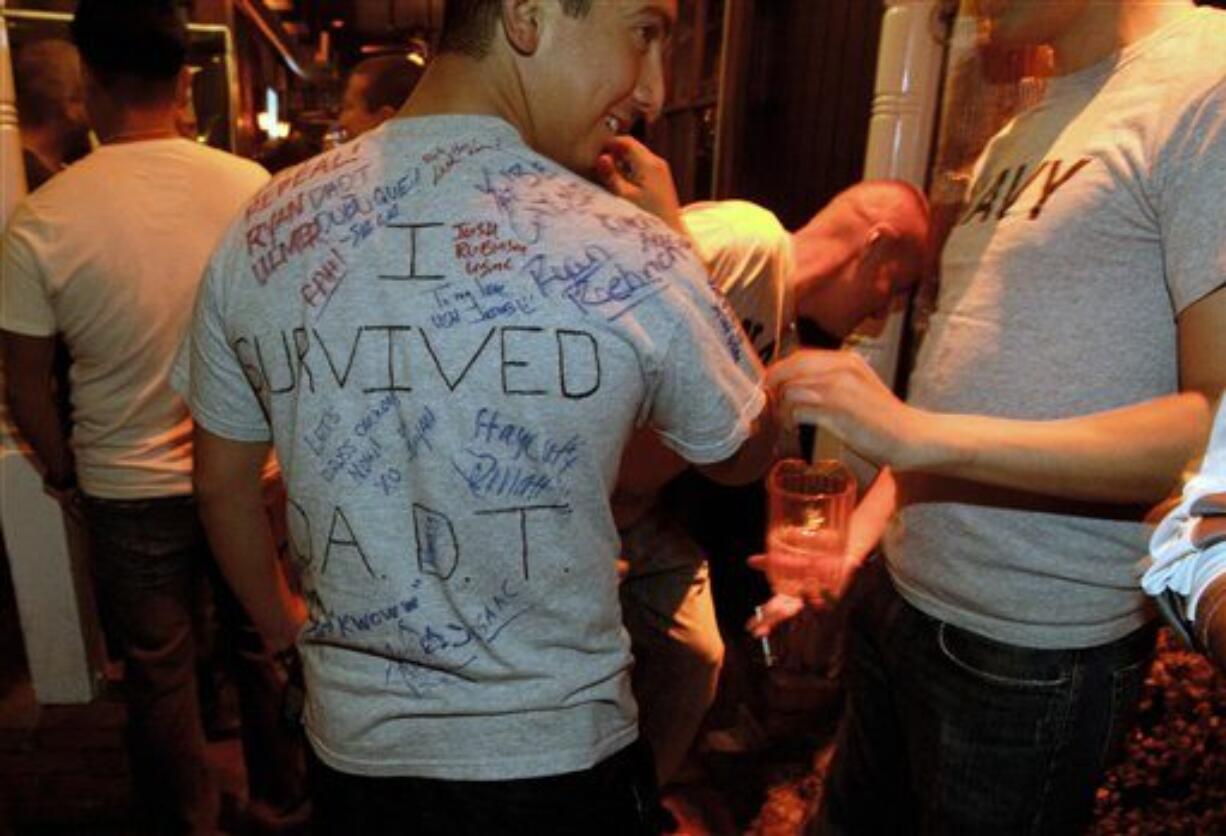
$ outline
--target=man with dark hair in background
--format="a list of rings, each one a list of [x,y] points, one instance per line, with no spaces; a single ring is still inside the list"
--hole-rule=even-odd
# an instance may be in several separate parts
[[[90,151],[89,128],[85,112],[78,51],[71,43],[57,39],[44,39],[26,45],[17,50],[14,61],[14,76],[19,116],[19,122],[28,192],[34,191],[54,174]]]
[[[405,54],[374,56],[359,62],[350,73],[343,93],[338,122],[348,140],[372,129],[394,115],[406,101],[422,75],[424,69]]]
[[[211,560],[192,496],[191,420],[183,401],[169,388],[168,379],[208,254],[239,206],[269,179],[257,165],[179,137],[174,116],[188,46],[185,14],[171,0],[80,0],[71,29],[82,58],[86,109],[102,146],[28,197],[15,212],[4,240],[0,316],[11,415],[44,469],[47,488],[84,519],[90,538],[99,603],[123,650],[134,778],[148,824],[155,832],[215,832],[219,798],[207,766],[197,695],[191,593]],[[253,797],[276,802],[293,794],[294,771],[256,715],[246,713],[243,733]],[[255,691],[276,698],[276,673],[249,629],[249,642],[238,649],[251,674],[238,682],[245,712]],[[51,391],[51,358],[57,333],[70,349],[71,440],[56,419]]]
[[[619,544],[610,501],[622,450],[635,426],[651,425],[678,454],[720,479],[744,482],[767,465],[775,430],[757,359],[683,237],[590,181],[608,143],[662,105],[664,49],[677,13],[675,0],[490,0],[448,3],[440,49],[403,110],[378,129],[279,176],[248,205],[210,263],[191,332],[189,400],[197,423],[197,484],[207,530],[228,577],[273,647],[300,646],[306,676],[316,824],[325,833],[655,833],[660,825],[650,755],[638,741],[628,642],[620,621],[615,564]],[[271,441],[286,473],[292,550],[301,570],[309,613],[288,594],[263,547],[270,537],[258,509],[258,470]]]

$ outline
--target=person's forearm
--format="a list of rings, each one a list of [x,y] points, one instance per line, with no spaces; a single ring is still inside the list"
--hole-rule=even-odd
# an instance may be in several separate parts
[[[624,529],[636,522],[653,504],[658,493],[667,483],[688,468],[688,463],[676,453],[665,446],[654,429],[645,428],[634,431],[623,453],[616,486],[611,501],[616,526],[620,529]]]
[[[1010,488],[1081,500],[1129,503],[1155,503],[1168,496],[1177,485],[1182,470],[1204,445],[1211,421],[1207,398],[1197,393],[1182,393],[1119,409],[1076,418],[1048,421],[1026,421],[977,416],[917,412],[913,414],[912,443],[898,448],[890,463],[898,470],[933,473]]]
[[[59,413],[49,388],[19,387],[9,386],[8,401],[14,423],[44,469],[47,483],[58,488],[67,486],[75,482],[75,469],[72,453],[67,438],[61,428]]]
[[[1201,595],[1197,605],[1196,620],[1194,626],[1199,641],[1209,657],[1222,671],[1226,671],[1226,574],[1221,574]]]
[[[227,581],[269,647],[275,651],[289,647],[295,640],[301,619],[297,614],[298,606],[275,560],[276,552],[268,519],[263,505],[261,487],[258,481],[252,485],[215,491],[197,490],[200,514],[213,553]]]
[[[885,467],[877,475],[859,502],[852,516],[849,528],[848,557],[853,565],[857,565],[878,546],[889,521],[897,508],[897,488],[893,473]]]

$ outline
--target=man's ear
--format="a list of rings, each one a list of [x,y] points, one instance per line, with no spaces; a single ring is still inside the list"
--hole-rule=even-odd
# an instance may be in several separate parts
[[[187,106],[192,100],[192,73],[190,67],[184,65],[180,70],[176,79],[175,102],[176,107],[183,108]]]
[[[540,0],[502,0],[501,21],[508,42],[515,51],[522,55],[532,55],[539,46],[542,10]]]
[[[889,251],[901,236],[897,230],[890,224],[885,222],[879,222],[871,227],[866,233],[862,246],[862,255],[866,257],[876,252]]]
[[[902,234],[889,223],[882,222],[874,225],[866,235],[861,249],[860,266],[862,274],[878,284],[877,291],[888,295],[911,286],[919,279],[923,266]]]
[[[887,223],[882,222],[873,225],[866,233],[861,246],[860,261],[866,267],[874,271],[897,256],[901,236],[894,227]]]

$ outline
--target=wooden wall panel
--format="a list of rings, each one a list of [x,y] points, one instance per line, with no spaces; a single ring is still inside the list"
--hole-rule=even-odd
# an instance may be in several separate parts
[[[743,75],[739,83],[725,88],[745,91],[736,108],[725,107],[725,115],[741,123],[724,126],[728,155],[721,164],[720,197],[744,197],[773,209],[789,228],[798,226],[841,189],[859,179],[862,168],[883,6],[876,0],[758,0],[746,16],[751,36],[729,40],[730,71]]]

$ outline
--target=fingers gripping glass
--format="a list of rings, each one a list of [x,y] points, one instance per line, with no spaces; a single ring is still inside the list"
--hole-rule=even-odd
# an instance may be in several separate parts
[[[849,525],[856,495],[856,482],[853,474],[840,461],[826,460],[811,463],[798,459],[785,459],[775,465],[768,478],[768,517],[766,574],[774,591],[815,601],[839,594],[844,579]]]

